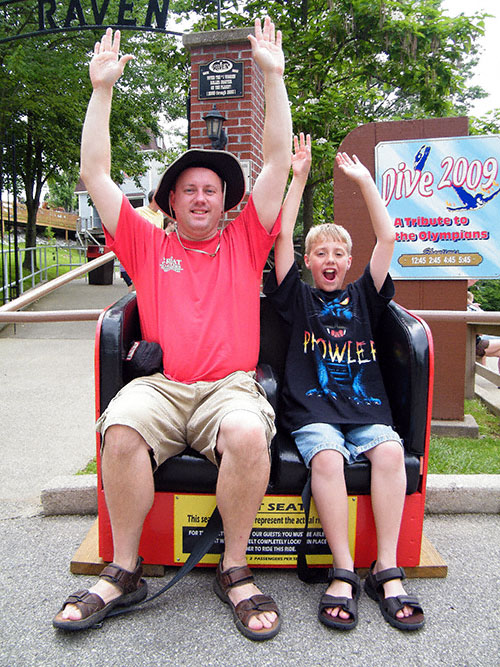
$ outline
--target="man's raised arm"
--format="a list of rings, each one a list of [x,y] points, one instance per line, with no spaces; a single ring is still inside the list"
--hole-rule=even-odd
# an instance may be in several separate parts
[[[272,228],[281,207],[291,163],[292,123],[287,93],[284,82],[284,56],[281,46],[281,31],[275,32],[274,25],[267,16],[262,27],[259,18],[255,22],[255,35],[249,35],[254,59],[263,72],[264,78],[265,106],[265,118],[263,136],[263,167],[253,188],[253,198],[260,221],[268,231]]]
[[[126,64],[133,56],[127,54],[119,58],[120,34],[118,30],[113,38],[112,31],[109,27],[101,41],[96,43],[89,70],[93,91],[87,110],[82,133],[81,152],[81,175],[91,198],[98,211],[103,224],[112,236],[115,233],[122,201],[122,194],[119,188],[110,177],[111,157],[109,122],[114,83],[120,78]]]

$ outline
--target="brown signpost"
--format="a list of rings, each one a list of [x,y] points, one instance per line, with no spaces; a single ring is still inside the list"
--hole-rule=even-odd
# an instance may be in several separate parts
[[[464,385],[466,342],[466,323],[434,322],[430,324],[434,340],[435,354],[435,374],[433,418],[440,420],[464,420]],[[352,131],[341,144],[340,149],[350,154],[355,153],[375,177],[375,147],[379,142],[446,137],[468,136],[468,119],[464,117],[371,123],[361,126]],[[347,227],[353,238],[353,262],[350,272],[351,279],[360,275],[370,258],[375,240],[363,198],[353,185],[336,167],[334,173],[334,209],[335,221]],[[467,280],[440,280],[428,279],[424,280],[395,280],[396,290],[395,300],[403,307],[414,310],[466,310]]]

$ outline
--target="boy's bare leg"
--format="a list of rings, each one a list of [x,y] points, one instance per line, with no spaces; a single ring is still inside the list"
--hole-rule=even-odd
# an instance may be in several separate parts
[[[107,429],[102,458],[102,471],[106,500],[111,522],[113,534],[114,557],[113,562],[126,570],[131,571],[135,569],[143,523],[152,505],[154,494],[153,478],[148,445],[135,430],[125,426],[112,426]],[[97,594],[107,603],[121,594],[120,590],[105,579],[99,579],[89,591]],[[81,612],[73,605],[66,605],[62,617],[72,620],[81,619]]]
[[[352,557],[349,549],[348,528],[348,500],[345,482],[344,469],[344,458],[342,454],[334,450],[324,450],[317,453],[311,461],[311,475],[312,492],[323,530],[332,553],[335,567],[353,571],[354,567]],[[352,586],[346,582],[334,579],[329,586],[325,593],[334,596],[352,598]],[[338,607],[324,609],[326,613],[348,620],[351,615]]]
[[[397,566],[397,546],[406,491],[406,473],[404,465],[404,453],[400,444],[393,441],[387,441],[377,446],[365,453],[371,464],[371,501],[375,522],[377,538],[377,559],[374,569],[374,573]],[[391,597],[406,594],[400,579],[395,579],[384,584],[385,597]],[[407,605],[397,613],[397,617],[410,616],[414,612]]]
[[[246,550],[253,524],[267,487],[270,469],[270,462],[263,424],[258,416],[248,411],[232,411],[222,420],[217,440],[217,450],[221,457],[216,493],[217,503],[224,527],[225,550],[222,568],[226,570],[232,567],[246,565]],[[229,589],[228,595],[235,606],[242,600],[262,592],[253,584],[248,584]],[[275,612],[266,612],[252,617],[249,621],[249,627],[254,630],[271,627],[276,618]]]

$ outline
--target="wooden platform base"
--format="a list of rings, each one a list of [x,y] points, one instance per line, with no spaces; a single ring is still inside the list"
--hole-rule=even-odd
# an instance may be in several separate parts
[[[98,519],[96,519],[74,556],[70,565],[70,571],[74,574],[98,575],[106,563],[98,556]],[[448,567],[438,552],[428,539],[423,534],[420,563],[415,567],[404,567],[408,578],[443,578],[447,576]],[[151,577],[156,576],[160,577],[164,576],[166,567],[162,565],[144,563],[144,576]],[[357,572],[361,577],[368,573],[366,569],[358,568]]]

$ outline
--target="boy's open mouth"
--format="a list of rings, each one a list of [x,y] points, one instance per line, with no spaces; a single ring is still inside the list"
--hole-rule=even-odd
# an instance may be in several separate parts
[[[335,280],[336,274],[337,273],[335,269],[328,269],[323,272],[323,275],[326,280],[331,282]]]

